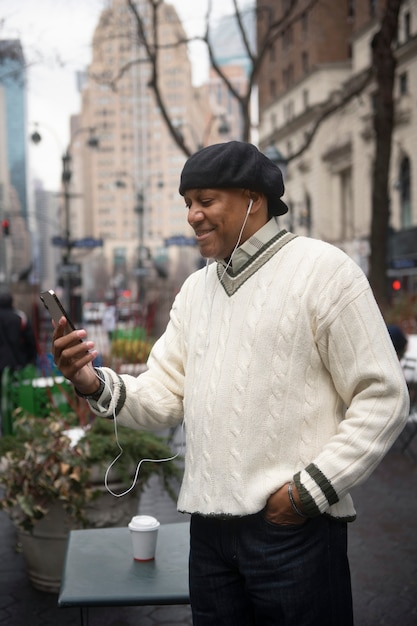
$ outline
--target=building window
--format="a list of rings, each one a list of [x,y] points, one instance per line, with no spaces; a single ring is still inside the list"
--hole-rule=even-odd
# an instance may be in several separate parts
[[[282,78],[284,86],[284,88],[289,89],[292,84],[293,84],[294,80],[294,69],[292,64],[291,63],[288,67],[283,70],[282,74]]]
[[[275,98],[276,96],[276,83],[275,79],[271,79],[270,82],[270,94],[271,98]]]
[[[304,51],[302,53],[302,67],[304,74],[307,74],[309,70],[309,57],[308,52]]]
[[[299,225],[305,228],[307,232],[308,236],[311,236],[312,227],[311,212],[311,198],[310,193],[306,192],[304,200],[304,205],[301,210],[299,217]]]
[[[294,116],[294,105],[293,101],[289,100],[284,106],[284,113],[285,121],[288,122],[292,120]]]
[[[410,160],[406,155],[402,160],[400,165],[399,180],[400,204],[400,210],[401,228],[408,228],[412,226],[411,203],[411,175]]]
[[[309,105],[309,91],[306,89],[304,89],[303,92],[303,105],[304,109],[308,109]]]
[[[370,16],[371,18],[375,18],[377,13],[377,0],[370,0],[369,5],[369,10]]]
[[[283,50],[284,50],[290,47],[293,43],[293,31],[292,26],[289,26],[283,31],[282,36],[282,44]]]
[[[408,41],[411,37],[411,14],[407,11],[404,15],[404,33],[405,41]]]
[[[293,85],[294,83],[294,66],[291,64],[290,63],[289,70],[289,75],[290,85]]]
[[[407,95],[408,93],[408,77],[407,72],[403,72],[399,77],[399,91],[400,95]]]
[[[353,51],[351,43],[349,42],[347,46],[347,55],[349,59],[352,59],[352,53],[353,55],[352,49]]]
[[[308,31],[308,13],[306,12],[305,11],[302,15],[301,19],[302,29],[303,35],[306,35]]]
[[[355,16],[355,0],[348,0],[348,9],[347,7],[348,13],[348,18],[349,18],[353,19]]]
[[[353,203],[352,202],[352,175],[351,168],[346,168],[340,172],[339,176],[340,188],[340,203],[341,211],[340,228],[341,226],[340,236],[342,241],[351,240],[354,236],[354,213],[352,210]]]

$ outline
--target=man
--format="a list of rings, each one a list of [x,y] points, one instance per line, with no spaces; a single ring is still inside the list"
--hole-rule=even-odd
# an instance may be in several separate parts
[[[117,415],[118,423],[135,428],[161,428],[184,421],[186,436],[185,472],[178,502],[178,510],[191,513],[190,592],[194,626],[222,625],[227,626],[345,626],[353,624],[346,523],[356,517],[349,490],[370,475],[402,429],[408,410],[407,391],[397,357],[366,278],[356,264],[341,251],[325,243],[293,235],[279,228],[276,217],[288,211],[281,199],[284,191],[281,171],[251,144],[231,142],[205,148],[190,157],[183,168],[179,190],[188,208],[188,223],[193,227],[202,256],[217,260],[188,277],[174,303],[166,331],[155,345],[148,362],[149,370],[137,378],[119,375],[105,367],[95,374],[90,364],[95,356],[93,341],[80,346],[78,339],[87,337],[84,329],[64,337],[64,318],[54,332],[54,361],[100,416]]]
[[[0,382],[3,370],[7,367],[14,369],[20,369],[29,364],[36,362],[37,352],[36,342],[31,324],[24,312],[13,308],[13,296],[9,293],[2,293],[0,296]]]

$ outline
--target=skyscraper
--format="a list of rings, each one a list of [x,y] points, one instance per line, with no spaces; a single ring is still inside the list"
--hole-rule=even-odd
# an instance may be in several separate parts
[[[2,225],[2,230],[0,237],[0,289],[2,284],[9,288],[11,282],[19,280],[23,272],[26,275],[30,266],[30,245],[26,222],[27,214],[26,127],[26,89],[24,59],[19,40],[1,40],[0,45],[0,218]],[[7,224],[7,228],[3,228],[3,224]]]
[[[19,200],[21,214],[26,220],[28,211],[27,190],[27,153],[26,148],[27,138],[26,79],[25,61],[21,44],[19,40],[0,40],[0,83],[3,87],[4,93],[6,124],[6,140],[8,160],[9,179],[17,194]]]
[[[124,1],[113,0],[111,7],[103,11],[93,39],[93,58],[88,70],[88,79],[82,91],[82,106],[77,137],[73,136],[72,146],[74,181],[77,168],[83,175],[82,189],[84,212],[80,204],[79,222],[83,220],[85,233],[104,240],[103,252],[113,284],[125,288],[130,284],[141,283],[140,274],[151,259],[159,256],[167,240],[173,237],[191,237],[192,233],[187,224],[184,202],[178,193],[179,176],[186,157],[168,130],[161,111],[161,105],[150,86],[154,78],[152,65],[138,34],[138,23]],[[191,66],[187,53],[186,36],[173,5],[162,3],[158,10],[159,61],[156,68],[161,94],[175,131],[184,138],[192,150],[198,149],[211,114],[204,90],[192,87]],[[155,35],[152,31],[148,4],[139,2],[137,6],[146,25],[148,38],[152,46]],[[85,148],[85,129],[94,128],[99,140],[99,149],[94,151]],[[188,273],[196,267],[194,260],[189,266]],[[183,258],[188,255],[189,249],[181,252]],[[83,167],[77,166],[77,156]]]

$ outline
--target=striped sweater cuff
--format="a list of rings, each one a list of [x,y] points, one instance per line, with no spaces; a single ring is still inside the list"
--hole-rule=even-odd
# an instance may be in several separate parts
[[[318,486],[325,497],[327,504],[326,509],[340,500],[331,483],[316,465],[310,464],[304,470],[307,474],[310,481],[314,482],[314,486]],[[321,515],[323,511],[319,507],[311,495],[307,485],[301,482],[301,472],[298,472],[293,479],[299,495],[303,510],[309,517],[315,517]]]

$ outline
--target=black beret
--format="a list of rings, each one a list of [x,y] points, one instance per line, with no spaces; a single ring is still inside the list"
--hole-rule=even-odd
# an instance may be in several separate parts
[[[281,170],[253,144],[235,141],[210,145],[198,151],[187,160],[182,171],[180,180],[179,193],[183,196],[187,190],[207,188],[240,188],[262,192],[268,197],[268,210],[270,215],[284,215],[289,209],[280,198],[284,193],[284,184]]]

